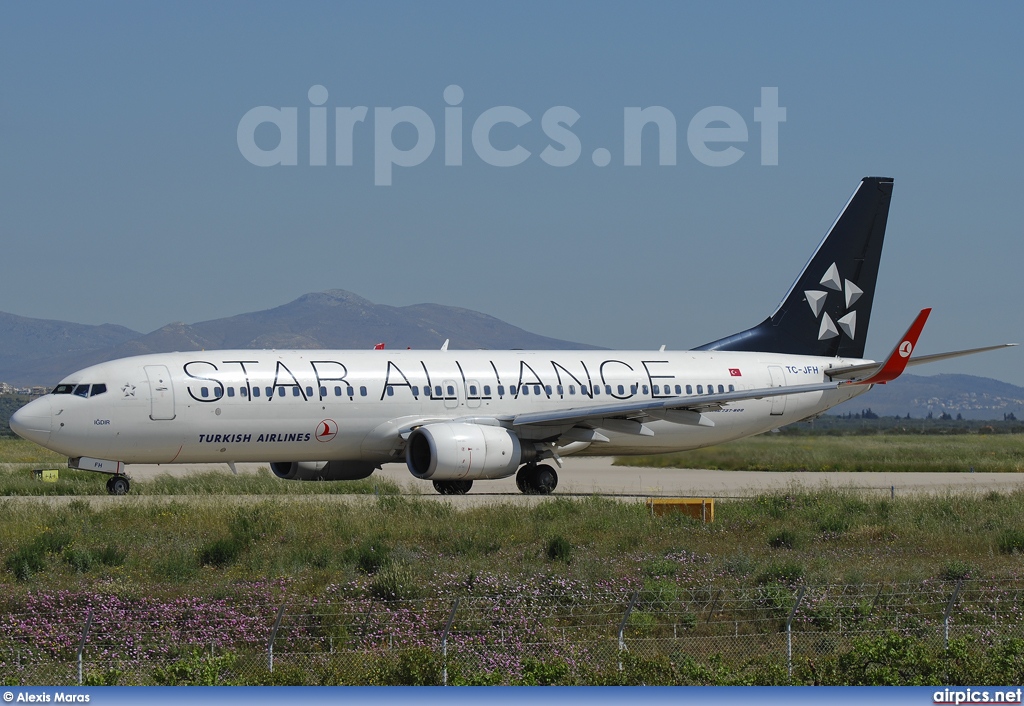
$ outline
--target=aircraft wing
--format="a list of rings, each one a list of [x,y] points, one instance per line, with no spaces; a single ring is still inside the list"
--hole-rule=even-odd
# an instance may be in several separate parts
[[[784,395],[833,390],[850,383],[846,381],[831,381],[822,383],[763,388],[723,393],[631,401],[595,406],[538,412],[516,415],[511,421],[513,428],[528,425],[540,425],[563,426],[589,422],[599,428],[606,420],[626,420],[649,417],[704,426],[714,426],[713,422],[700,413],[720,409],[726,404],[745,400]],[[646,435],[641,428],[636,433]]]

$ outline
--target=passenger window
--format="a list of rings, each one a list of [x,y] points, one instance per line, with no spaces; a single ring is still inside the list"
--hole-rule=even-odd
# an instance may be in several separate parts
[[[205,398],[209,396],[209,389],[206,387],[202,387],[200,393],[201,391],[201,397]],[[77,390],[75,394],[78,394]]]
[[[293,392],[293,397],[297,397],[301,395],[301,391],[298,387],[294,387],[292,388]]]
[[[734,385],[732,384],[731,383],[728,387],[728,391],[731,392],[735,391]]]
[[[334,389],[334,394],[337,398],[338,397],[342,396],[342,390],[340,386],[335,386]]]
[[[697,394],[703,394],[703,387],[702,385],[698,385],[696,386]]]
[[[707,386],[707,390],[708,394],[713,394],[714,392],[714,387],[711,383]]]
[[[389,385],[388,387],[387,385],[387,396],[394,396],[394,390],[393,386]]]
[[[539,396],[541,393],[541,386],[535,384],[534,389],[534,394]],[[547,387],[546,390],[549,395],[550,393],[550,387]]]
[[[327,388],[323,386],[319,387],[319,394],[321,398],[327,397]],[[340,397],[340,388],[336,388],[336,395]]]
[[[252,394],[253,398],[257,398],[260,397],[260,388],[256,387],[252,388]]]
[[[449,397],[454,397],[455,393],[455,389],[453,386],[449,385],[447,387],[447,392]]]
[[[522,394],[525,395],[529,395],[529,387],[525,385],[523,386],[522,387]]]
[[[239,395],[244,398],[247,398],[248,394],[248,392],[246,388],[239,388]]]
[[[497,388],[498,392],[499,397],[500,396],[504,396],[505,392],[504,391],[504,386],[499,384]]]
[[[605,388],[605,390],[606,394],[611,395],[612,393],[612,389],[610,385],[606,385]]]
[[[580,391],[582,395],[589,395],[587,386],[581,386]]]
[[[558,385],[557,388],[557,393],[560,397],[564,394],[564,390],[562,385]]]
[[[653,394],[655,395],[659,395],[660,393],[660,386],[658,385],[653,385]],[[666,387],[666,391],[667,393],[667,389]]]
[[[283,397],[287,394],[286,393],[285,387],[279,387],[278,390],[278,395],[279,397]]]
[[[94,384],[91,391],[90,396],[93,397],[105,393],[107,389],[105,384]]]
[[[483,390],[484,396],[488,398],[491,394],[491,389],[489,385],[484,385]]]
[[[227,396],[232,399],[235,395],[235,389],[232,387],[228,387],[227,390]]]
[[[312,397],[313,395],[313,391],[312,387],[308,386],[306,388],[306,396],[308,397]]]
[[[266,395],[269,399],[273,397],[273,388],[269,386],[265,388]]]
[[[85,384],[76,386],[74,390],[74,395],[82,397],[88,397],[90,388],[91,385]]]
[[[477,393],[477,388],[475,385],[471,385],[469,389],[471,395],[475,396],[479,393]]]
[[[414,397],[418,397],[419,395],[419,387],[417,386],[412,386],[412,393]]]
[[[360,386],[359,391],[360,389],[360,396],[364,396],[363,397],[367,396],[367,388],[364,386]]]
[[[724,393],[724,386],[720,384],[718,386],[718,392],[720,393]]]
[[[443,396],[442,390],[441,386],[435,386],[435,390],[434,397],[437,398],[442,398]]]
[[[593,396],[599,396],[601,392],[600,386],[594,384],[593,389]]]
[[[550,396],[552,393],[552,387],[549,385],[545,385],[545,390],[546,394]],[[561,394],[561,390],[559,390],[559,394]]]
[[[515,386],[510,386],[509,389],[509,393],[512,397],[517,395],[517,387]]]
[[[689,384],[687,384],[685,390],[686,388],[686,394],[688,395],[693,394],[692,390],[692,386]]]
[[[617,389],[619,395],[624,395],[624,386],[618,384]]]
[[[222,397],[224,393],[223,394],[223,389],[220,387],[215,387],[213,390],[213,396],[218,399]]]
[[[354,388],[351,386],[347,386],[346,391],[347,396],[351,397],[350,398],[354,397]]]
[[[680,385],[675,385],[675,393],[676,395],[680,395],[682,393]]]

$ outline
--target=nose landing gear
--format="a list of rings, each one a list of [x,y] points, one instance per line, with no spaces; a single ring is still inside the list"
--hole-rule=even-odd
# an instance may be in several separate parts
[[[127,476],[119,475],[115,475],[107,480],[106,485],[107,490],[110,495],[121,496],[126,495],[130,489],[130,482]]]

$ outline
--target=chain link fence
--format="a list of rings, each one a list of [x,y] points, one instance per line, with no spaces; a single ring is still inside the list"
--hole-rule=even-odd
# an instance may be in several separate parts
[[[688,665],[690,679],[714,682],[714,671],[736,675],[754,668],[784,681],[796,665],[834,658],[850,650],[857,640],[894,634],[915,639],[934,651],[949,650],[950,641],[967,638],[978,652],[1024,635],[1024,580],[1005,580],[818,587],[680,588],[670,584],[657,590],[611,589],[558,593],[457,597],[387,601],[334,594],[275,605],[191,598],[168,602],[101,600],[94,594],[65,594],[48,606],[0,616],[0,677],[8,685],[149,684],[431,684],[480,683],[611,683],[642,661],[652,682],[679,680],[679,665]],[[652,671],[649,666],[661,664],[676,671]]]

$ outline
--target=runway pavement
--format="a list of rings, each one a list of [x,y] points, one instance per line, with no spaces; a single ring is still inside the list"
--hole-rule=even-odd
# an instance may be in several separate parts
[[[889,494],[1006,491],[1024,489],[1024,474],[1002,473],[926,473],[757,472],[647,468],[612,466],[612,458],[569,458],[558,472],[559,482],[554,496],[576,496],[599,495],[639,501],[649,496],[730,498],[747,497],[766,492],[794,488],[811,489],[829,488],[852,489]],[[493,481],[477,481],[469,494],[463,497],[438,496],[429,481],[414,479],[404,464],[388,464],[372,477],[392,480],[407,493],[452,501],[460,507],[502,502],[537,502],[543,498],[523,496],[516,487],[514,477]],[[128,470],[134,484],[142,484],[162,474],[182,476],[198,472],[219,472],[230,475],[231,471],[224,464],[188,464],[168,466],[133,465]],[[238,464],[238,473],[255,473],[263,464]],[[306,498],[357,499],[356,495],[313,495]],[[104,476],[97,476],[97,483],[102,483]]]

